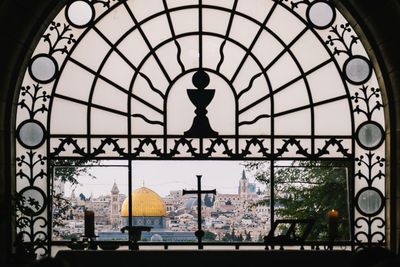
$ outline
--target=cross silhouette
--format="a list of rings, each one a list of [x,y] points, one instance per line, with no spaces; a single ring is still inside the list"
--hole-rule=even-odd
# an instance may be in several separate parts
[[[198,206],[197,204],[198,216],[198,229],[195,233],[196,236],[198,240],[198,248],[201,249],[203,248],[202,241],[202,237],[204,236],[204,232],[201,225],[202,224],[201,209],[201,194],[212,194],[216,195],[216,189],[212,190],[201,190],[201,181],[202,175],[197,175],[197,186],[198,190],[183,190],[183,195],[190,194],[197,194],[197,200]]]

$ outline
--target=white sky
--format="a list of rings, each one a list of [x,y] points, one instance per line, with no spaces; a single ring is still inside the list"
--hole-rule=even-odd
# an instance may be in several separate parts
[[[241,161],[133,161],[133,190],[142,186],[143,180],[146,187],[151,189],[163,197],[169,194],[169,190],[197,189],[197,180],[196,175],[202,175],[202,189],[208,190],[216,188],[219,193],[237,193],[239,182],[244,168]],[[90,173],[96,176],[96,180],[89,177],[78,177],[80,183],[75,190],[76,197],[81,193],[88,197],[92,192],[94,197],[101,195],[109,195],[115,179],[121,193],[127,195],[128,189],[128,167],[90,167]],[[128,163],[121,161],[103,161],[104,164],[123,165]],[[70,185],[66,183],[65,190],[66,196],[70,196],[72,189]],[[250,182],[255,181],[251,173],[245,173]],[[258,184],[262,190],[265,186]]]

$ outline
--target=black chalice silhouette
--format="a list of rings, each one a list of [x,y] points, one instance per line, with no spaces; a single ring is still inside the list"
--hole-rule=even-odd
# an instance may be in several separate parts
[[[209,75],[202,70],[198,70],[193,76],[192,79],[193,85],[198,89],[187,89],[187,91],[189,98],[192,103],[196,108],[195,113],[196,115],[193,121],[193,123],[190,129],[184,133],[186,137],[214,137],[218,136],[218,132],[215,131],[211,128],[208,117],[206,116],[207,112],[206,108],[210,103],[214,97],[215,93],[215,89],[209,89],[205,90],[205,87],[207,87],[210,81]]]

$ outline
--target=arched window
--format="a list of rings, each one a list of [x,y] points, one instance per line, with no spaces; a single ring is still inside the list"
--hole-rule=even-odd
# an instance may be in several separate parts
[[[18,100],[16,137],[17,192],[26,199],[36,200],[28,212],[19,213],[19,220],[27,222],[26,227],[19,230],[32,242],[38,239],[46,241],[36,245],[36,249],[45,255],[51,245],[51,207],[50,161],[54,159],[123,159],[128,161],[145,159],[164,160],[196,159],[259,160],[271,161],[284,160],[343,160],[351,163],[352,221],[352,244],[385,243],[384,197],[385,193],[385,130],[383,104],[375,73],[364,47],[347,21],[329,1],[238,0],[222,1],[198,0],[174,1],[170,0],[104,1],[75,0],[68,3],[49,25],[36,47],[24,77]]]

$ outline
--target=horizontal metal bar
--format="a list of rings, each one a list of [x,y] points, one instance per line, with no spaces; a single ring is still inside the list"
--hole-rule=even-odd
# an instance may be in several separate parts
[[[327,246],[331,245],[336,246],[350,246],[355,244],[350,241],[336,241],[332,242],[324,241],[308,241],[302,242],[288,244],[280,242],[271,242],[266,243],[262,242],[201,242],[205,246],[233,246],[231,247],[240,246],[268,246],[272,245],[293,246]],[[153,242],[139,241],[138,244],[140,246],[162,246],[166,245],[171,246],[198,246],[198,241],[192,242]],[[94,241],[98,244],[113,244],[124,245],[128,246],[130,241]],[[69,241],[51,241],[51,245],[58,246],[66,246],[72,243]],[[375,243],[381,245],[384,243]]]

